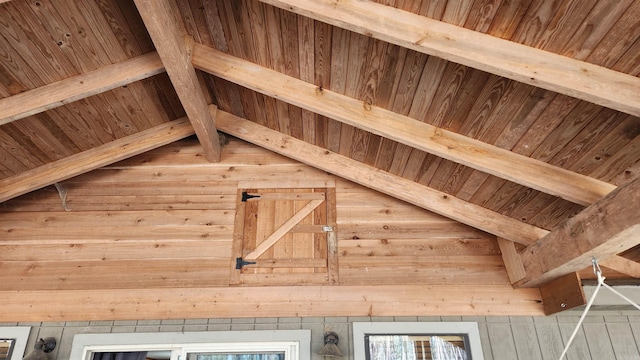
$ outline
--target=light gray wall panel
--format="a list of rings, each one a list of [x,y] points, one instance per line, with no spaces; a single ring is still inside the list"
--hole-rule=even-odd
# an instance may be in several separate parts
[[[607,332],[606,325],[602,322],[585,322],[583,326],[591,356],[594,359],[616,359],[610,339]]]
[[[571,346],[567,351],[566,360],[574,360],[589,359],[591,358],[585,334],[583,328],[581,327],[576,334]],[[563,345],[568,342],[579,320],[580,316],[561,316],[559,322],[559,326],[563,341]]]
[[[526,356],[532,360],[542,360],[542,355],[539,344],[535,326],[533,323],[511,323],[511,329],[518,357],[522,357]]]
[[[349,360],[353,358],[352,322],[385,322],[422,321],[426,322],[443,321],[471,321],[478,322],[485,360],[557,360],[581,315],[575,312],[569,312],[558,316],[544,317],[376,317],[324,317],[302,318],[198,319],[175,320],[66,322],[46,323],[0,323],[0,326],[32,326],[27,351],[31,350],[38,338],[52,336],[58,340],[58,348],[49,356],[53,360],[68,360],[75,334],[92,333],[176,332],[266,330],[293,330],[302,329],[311,330],[312,360],[322,360],[320,356],[315,354],[322,348],[324,331],[336,331],[340,337],[339,347]],[[637,343],[640,338],[640,316],[637,312],[625,311],[614,311],[605,315],[593,314],[588,316],[569,350],[566,359],[571,360],[621,360],[640,359],[640,350]]]
[[[514,341],[511,329],[511,324],[507,323],[488,323],[487,326],[490,342],[491,351],[494,359],[499,360],[497,359],[510,358],[516,359],[518,358]],[[483,347],[487,345],[484,343]]]
[[[606,326],[609,338],[611,342],[616,358],[625,360],[640,359],[640,355],[629,323],[613,322],[615,323],[607,323]]]

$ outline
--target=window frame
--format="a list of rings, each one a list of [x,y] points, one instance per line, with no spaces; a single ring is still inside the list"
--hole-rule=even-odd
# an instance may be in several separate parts
[[[297,342],[284,342],[280,341],[278,342],[254,342],[232,343],[222,343],[202,345],[190,345],[183,348],[180,353],[180,359],[188,360],[188,354],[217,353],[229,353],[240,352],[256,353],[264,351],[265,352],[285,352],[285,359],[299,359],[299,346],[296,346]]]
[[[477,322],[353,322],[353,331],[354,359],[366,359],[366,346],[365,335],[422,335],[426,334],[438,336],[439,335],[458,334],[466,336],[469,342],[469,348],[472,360],[484,360],[479,330]]]
[[[0,326],[0,338],[5,339],[15,339],[13,346],[10,360],[21,360],[25,354],[26,348],[27,343],[29,338],[31,327],[29,326]]]
[[[310,330],[251,330],[247,331],[222,331],[188,332],[129,333],[78,334],[74,336],[70,358],[73,359],[90,360],[93,353],[98,352],[143,351],[171,351],[171,360],[185,360],[187,353],[219,351],[244,351],[250,348],[256,351],[261,349],[267,351],[284,351],[288,360],[310,360],[310,349],[311,339]]]

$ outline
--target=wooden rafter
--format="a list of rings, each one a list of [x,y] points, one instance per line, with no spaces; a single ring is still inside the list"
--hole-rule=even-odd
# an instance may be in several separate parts
[[[217,112],[218,125],[221,130],[242,139],[320,169],[327,171],[375,190],[392,196],[476,228],[486,231],[499,237],[499,243],[511,282],[516,283],[524,279],[526,273],[523,267],[522,259],[512,242],[530,246],[540,239],[548,235],[549,231],[526,224],[478,206],[466,202],[428,187],[379,170],[362,163],[317,147],[212,107],[212,111]],[[611,255],[610,260],[619,264],[624,259],[617,255]],[[572,271],[582,270],[583,266]]]
[[[220,130],[242,139],[301,162],[334,174],[362,185],[474,227],[519,243],[528,245],[545,235],[548,231],[518,221],[506,216],[464,201],[447,194],[381,170],[352,159],[313,145],[228,113],[211,108],[217,112],[218,126]]]
[[[519,281],[525,277],[526,273],[522,264],[519,253],[514,242],[498,237],[497,240],[502,256],[509,279],[511,283],[515,283]]]
[[[69,78],[6,98],[0,99],[0,125],[6,124],[16,120],[48,110],[122,86],[153,76],[164,71],[164,67],[157,53],[153,52]]]
[[[418,149],[491,174],[582,205],[589,205],[616,188],[613,185],[524,156],[448,131],[372,105],[363,106],[360,101],[316,86],[201,45],[195,44],[193,59],[194,65],[199,69],[286,102]]]
[[[498,243],[509,279],[512,284],[516,284],[526,277],[526,272],[519,252],[515,243],[511,241],[498,237],[497,239]],[[618,272],[634,278],[640,278],[640,263],[630,260],[619,255],[614,255],[609,257],[605,260],[600,262],[601,265]]]
[[[11,177],[0,180],[0,202],[52,184],[142,153],[187,137],[195,133],[187,118],[181,118],[155,127],[100,146],[36,168]]]
[[[211,162],[218,162],[220,158],[220,145],[218,135],[215,126],[215,119],[208,110],[208,103],[205,98],[196,73],[191,61],[191,52],[190,45],[193,41],[185,35],[185,31],[178,22],[172,9],[169,0],[135,0],[139,12],[151,37],[180,100],[202,146],[206,157]]]
[[[640,243],[640,213],[637,208],[640,203],[640,176],[587,208],[535,243],[524,250],[521,255],[522,263],[526,272],[526,276],[516,284],[520,286],[537,286],[569,273],[588,267],[591,263],[592,258],[604,260]]]
[[[348,0],[320,0],[316,1],[296,0],[260,0],[264,2],[342,28],[386,41],[394,44],[528,84],[571,96],[640,117],[640,79],[634,76],[622,73],[589,63],[537,49],[428,18],[370,1]]]
[[[600,265],[635,278],[640,278],[640,263],[634,261],[620,256],[614,256],[603,260],[605,261],[600,261]],[[640,237],[640,233],[638,236]]]

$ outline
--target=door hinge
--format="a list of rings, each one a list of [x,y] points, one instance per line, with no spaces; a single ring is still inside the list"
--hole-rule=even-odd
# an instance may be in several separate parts
[[[255,195],[247,194],[249,193],[245,191],[243,192],[242,193],[242,202],[246,202],[248,200],[252,198],[258,198],[261,196],[259,195]]]
[[[236,269],[240,270],[241,269],[245,266],[248,265],[252,265],[257,263],[243,260],[241,257],[237,257],[239,258],[236,258]]]

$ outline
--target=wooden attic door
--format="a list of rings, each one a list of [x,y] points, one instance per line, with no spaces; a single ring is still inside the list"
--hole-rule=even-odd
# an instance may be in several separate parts
[[[335,188],[296,189],[253,188],[255,189],[239,189],[237,203],[232,265],[231,285],[305,285],[334,284],[338,282],[337,268],[336,211]]]

